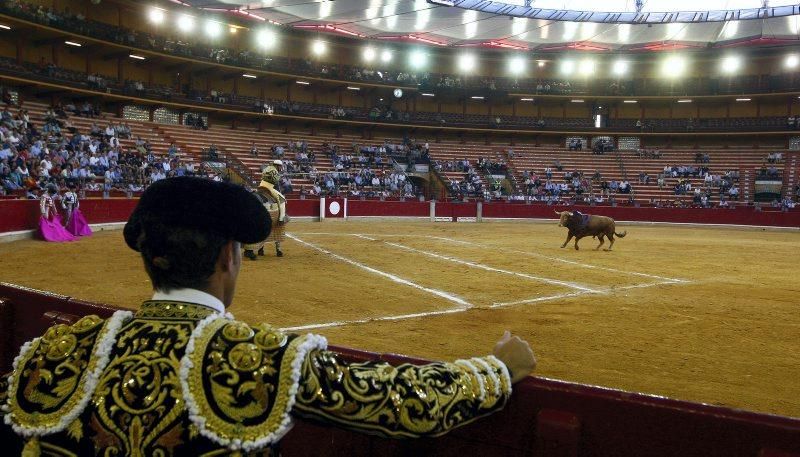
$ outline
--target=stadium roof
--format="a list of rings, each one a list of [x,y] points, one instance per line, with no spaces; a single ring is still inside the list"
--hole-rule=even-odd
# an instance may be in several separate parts
[[[297,0],[268,0],[255,3],[244,0],[187,0],[182,3],[210,11],[230,11],[260,21],[269,21],[294,28],[362,38],[446,46],[479,46],[526,50],[651,50],[785,44],[800,44],[800,6],[795,2],[772,0],[766,8],[760,0],[644,0],[638,13],[635,0],[608,0],[604,2],[593,0],[534,0],[531,6],[524,6],[525,0],[488,1],[484,0],[351,0],[319,1]],[[684,10],[691,6],[700,7],[700,11]]]

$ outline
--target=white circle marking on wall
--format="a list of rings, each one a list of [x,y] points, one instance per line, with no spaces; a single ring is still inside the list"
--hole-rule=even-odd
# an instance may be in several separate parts
[[[340,203],[335,201],[330,203],[329,207],[329,211],[332,215],[336,215],[340,212],[341,208]]]

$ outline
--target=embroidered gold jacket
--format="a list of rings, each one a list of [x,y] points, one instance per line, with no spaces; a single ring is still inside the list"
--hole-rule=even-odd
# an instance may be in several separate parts
[[[492,356],[448,363],[392,366],[382,362],[347,363],[326,349],[326,340],[318,335],[288,335],[268,325],[250,326],[201,306],[188,303],[149,301],[135,314],[121,310],[108,320],[90,315],[71,325],[58,324],[24,346],[14,362],[14,371],[0,382],[3,421],[25,440],[24,455],[184,455],[267,454],[290,428],[293,415],[389,437],[407,438],[439,435],[504,407],[511,391],[510,377],[504,365]]]

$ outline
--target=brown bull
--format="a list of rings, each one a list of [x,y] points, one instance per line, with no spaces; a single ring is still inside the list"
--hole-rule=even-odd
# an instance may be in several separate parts
[[[606,251],[610,251],[614,243],[614,236],[622,238],[626,235],[626,231],[619,233],[615,233],[615,222],[612,218],[604,216],[586,215],[576,212],[565,211],[561,212],[554,212],[560,216],[559,226],[563,226],[568,228],[568,235],[566,241],[562,244],[561,248],[565,247],[574,236],[575,238],[575,249],[578,250],[578,241],[582,238],[588,236],[597,237],[601,243],[594,250],[600,249],[604,243],[604,237],[608,237],[610,244]]]

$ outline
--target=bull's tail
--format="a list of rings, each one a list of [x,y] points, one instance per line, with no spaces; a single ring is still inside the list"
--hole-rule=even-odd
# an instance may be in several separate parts
[[[617,237],[622,238],[624,238],[628,232],[624,231],[621,233],[614,233]]]

